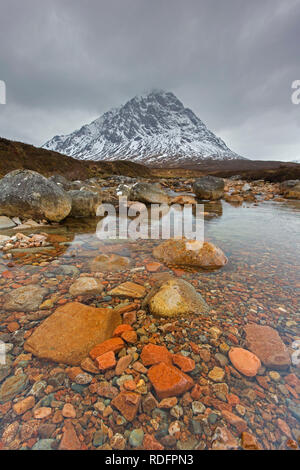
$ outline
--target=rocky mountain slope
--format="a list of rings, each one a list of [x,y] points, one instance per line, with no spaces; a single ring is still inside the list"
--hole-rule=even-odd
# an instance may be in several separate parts
[[[53,150],[79,159],[96,160],[128,160],[156,167],[177,167],[200,163],[207,159],[218,160],[233,160],[242,158],[226,146],[225,142],[208,129],[205,125],[190,109],[186,108],[173,93],[160,91],[153,91],[146,95],[135,97],[122,106],[104,113],[101,117],[68,135],[56,136],[44,145],[44,149]]]

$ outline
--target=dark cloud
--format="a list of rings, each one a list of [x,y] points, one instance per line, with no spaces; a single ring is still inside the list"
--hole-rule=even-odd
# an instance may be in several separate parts
[[[95,118],[113,106],[117,106],[133,96],[153,88],[161,88],[172,91],[236,152],[251,158],[288,160],[300,158],[300,107],[291,103],[291,82],[300,78],[298,45],[299,41],[300,0],[184,0],[52,0],[45,2],[38,0],[1,0],[0,33],[0,79],[5,80],[7,87],[7,105],[0,105],[0,135],[40,145],[56,134],[68,133]]]

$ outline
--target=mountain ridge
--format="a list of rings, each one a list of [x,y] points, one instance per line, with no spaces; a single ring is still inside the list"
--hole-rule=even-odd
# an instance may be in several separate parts
[[[202,162],[207,159],[220,160],[226,160],[245,159],[228,148],[224,141],[207,128],[205,124],[171,92],[159,91],[155,90],[147,94],[136,96],[119,107],[111,109],[95,120],[68,135],[57,135],[44,144],[43,148],[59,152],[78,159],[100,161],[127,160],[152,166],[177,166]]]

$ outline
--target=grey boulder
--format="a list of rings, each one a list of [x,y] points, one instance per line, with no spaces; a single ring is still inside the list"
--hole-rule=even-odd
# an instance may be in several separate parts
[[[71,210],[71,198],[65,191],[56,184],[38,173],[30,170],[15,170],[0,180],[0,215],[5,215],[11,217],[18,216],[24,218],[31,218],[39,220],[45,218],[50,221],[58,222],[67,217]]]
[[[195,180],[193,187],[194,192],[199,199],[204,200],[218,200],[222,198],[224,194],[224,182],[222,178],[220,178],[208,175]]]

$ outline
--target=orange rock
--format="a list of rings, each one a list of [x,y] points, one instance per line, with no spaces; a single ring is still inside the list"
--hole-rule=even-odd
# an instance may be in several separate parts
[[[111,405],[118,409],[120,413],[124,416],[127,421],[132,421],[135,419],[141,400],[141,396],[134,392],[129,391],[125,391],[120,393],[112,400]]]
[[[237,416],[231,412],[227,410],[222,410],[222,414],[226,421],[233,426],[239,431],[237,432],[242,432],[246,430],[247,428],[247,423],[241,418]]]
[[[132,311],[130,312],[126,312],[123,316],[123,323],[126,324],[131,325],[135,323],[136,321],[136,311]]]
[[[197,240],[177,239],[168,239],[153,249],[153,253],[154,257],[166,264],[181,266],[197,266],[203,269],[214,269],[222,267],[228,262],[227,258],[224,254],[221,249],[208,242],[202,242]]]
[[[99,370],[93,361],[88,357],[81,362],[81,368],[85,371],[90,373],[97,374],[99,373]]]
[[[7,330],[8,328],[9,332],[13,332],[17,331],[20,327],[18,323],[16,322],[11,322],[7,325]]]
[[[262,363],[266,366],[273,369],[285,369],[289,367],[291,363],[289,352],[276,330],[266,325],[250,324],[247,324],[244,329],[246,333],[246,345],[248,349],[258,356]]]
[[[135,303],[131,303],[121,307],[116,307],[116,310],[121,314],[125,314],[123,313],[129,312],[136,309],[138,305]]]
[[[261,365],[261,361],[256,355],[245,349],[236,347],[232,347],[229,352],[229,357],[233,365],[238,371],[246,376],[250,377],[254,377],[257,373]]]
[[[187,391],[194,385],[194,381],[187,375],[175,367],[161,362],[160,364],[154,365],[149,369],[148,373],[148,377],[155,390],[158,397],[160,399],[166,398],[179,395]]]
[[[61,363],[73,365],[79,365],[88,355],[90,350],[110,337],[115,329],[121,322],[120,313],[112,309],[93,308],[77,302],[73,302],[60,307],[50,316],[43,321],[26,341],[24,347],[25,350],[41,358]],[[96,357],[101,354],[99,352]]]
[[[137,335],[135,331],[124,331],[121,336],[121,337],[125,342],[129,343],[133,343],[133,344],[137,342]]]
[[[93,348],[90,352],[90,356],[92,359],[96,359],[97,357],[102,355],[109,351],[118,352],[124,347],[124,343],[122,339],[118,337],[116,337],[107,340],[99,344]]]
[[[173,354],[172,357],[173,363],[177,366],[184,372],[190,372],[194,370],[195,368],[195,361],[192,359],[188,357],[186,357],[180,354]]]
[[[153,262],[146,264],[146,269],[150,272],[157,272],[162,265],[161,263],[156,262]]]
[[[145,450],[164,450],[164,447],[155,439],[153,435],[147,434],[144,437],[143,442],[143,446]]]
[[[132,356],[131,355],[127,355],[122,357],[118,360],[115,370],[115,374],[117,375],[121,375],[129,365],[130,364],[132,360]]]
[[[52,409],[49,407],[42,407],[35,409],[33,414],[35,419],[42,419],[46,418],[50,416],[52,412]]]
[[[76,411],[74,407],[71,403],[66,403],[63,408],[62,411],[62,413],[63,417],[68,418],[76,418]]]
[[[261,450],[261,446],[258,443],[255,437],[251,434],[247,432],[243,432],[241,436],[241,440],[243,449],[248,450]]]
[[[13,405],[13,409],[14,411],[17,415],[21,415],[25,413],[27,411],[34,407],[35,403],[35,399],[33,396],[29,396],[24,399],[19,401]]]
[[[120,285],[108,292],[108,295],[115,296],[130,297],[136,299],[144,297],[146,293],[146,289],[142,286],[138,284],[129,281]]]
[[[105,371],[113,368],[114,366],[115,368],[116,362],[115,354],[113,351],[109,351],[98,357],[97,356],[96,361],[100,371]]]
[[[71,381],[75,381],[75,380],[78,375],[83,373],[82,369],[79,367],[71,367],[66,369],[66,372]]]
[[[133,329],[130,325],[126,324],[121,324],[115,329],[113,333],[113,337],[121,336],[125,331],[133,331]]]
[[[64,433],[61,440],[59,447],[59,450],[80,450],[81,448],[81,444],[76,433],[74,428],[71,422],[66,420],[64,428]]]
[[[282,433],[286,435],[288,438],[292,439],[292,437],[290,429],[286,422],[285,422],[280,418],[278,418],[277,421],[278,426]]]
[[[172,364],[171,354],[167,349],[165,346],[160,346],[149,343],[145,346],[144,347],[142,351],[140,356],[142,363],[146,366],[157,364],[161,362],[165,362],[167,364]]]

